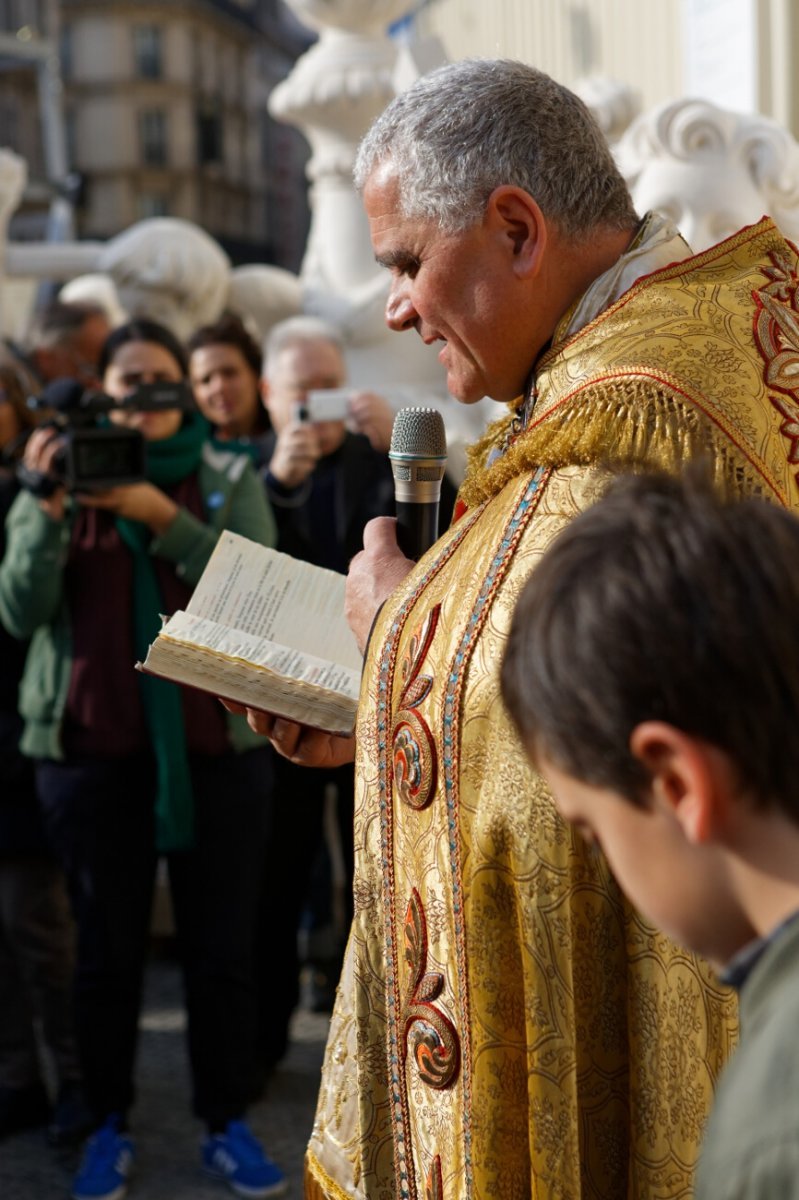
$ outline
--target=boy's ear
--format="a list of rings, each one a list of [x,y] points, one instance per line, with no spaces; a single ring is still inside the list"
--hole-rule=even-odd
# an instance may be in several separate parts
[[[503,244],[510,249],[512,270],[519,278],[534,278],[540,272],[548,242],[548,230],[546,220],[536,201],[522,188],[510,185],[503,185],[494,189],[488,199],[484,218],[490,229],[497,232]]]
[[[630,749],[651,775],[652,802],[664,804],[670,809],[690,842],[699,844],[714,839],[724,812],[725,789],[723,785],[723,755],[700,740],[664,722],[646,721],[635,727],[630,738]]]

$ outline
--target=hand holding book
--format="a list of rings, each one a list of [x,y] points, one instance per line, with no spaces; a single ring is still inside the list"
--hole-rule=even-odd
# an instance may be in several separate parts
[[[225,530],[185,610],[175,613],[165,624],[149,651],[141,669],[213,693],[246,709],[257,709],[328,733],[350,735],[354,728],[361,674],[361,657],[344,615],[344,576],[294,559]]]
[[[284,757],[301,766],[332,769],[353,761],[355,756],[355,737],[331,733],[279,717],[273,714],[240,705],[228,700],[222,700],[223,705],[230,711],[238,713],[246,717],[252,729],[269,739],[277,751]]]

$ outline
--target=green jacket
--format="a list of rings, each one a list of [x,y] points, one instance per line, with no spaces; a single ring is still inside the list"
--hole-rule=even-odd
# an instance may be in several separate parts
[[[740,990],[741,1045],[724,1071],[702,1148],[696,1180],[695,1200],[799,1200],[799,962],[799,917],[795,917],[771,939]]]
[[[0,569],[0,620],[15,637],[32,639],[20,689],[20,712],[26,722],[20,746],[26,755],[36,758],[63,759],[61,731],[72,670],[72,642],[70,616],[64,594],[64,571],[70,547],[71,514],[61,521],[51,519],[28,492],[21,492],[12,506],[6,523],[7,547]],[[276,525],[263,488],[247,458],[204,445],[198,477],[207,517],[206,524],[182,508],[164,534],[151,540],[151,553],[174,564],[177,575],[191,586],[195,586],[224,528],[271,547],[276,543]],[[230,742],[237,751],[264,745],[263,738],[251,731],[244,718],[228,715]]]

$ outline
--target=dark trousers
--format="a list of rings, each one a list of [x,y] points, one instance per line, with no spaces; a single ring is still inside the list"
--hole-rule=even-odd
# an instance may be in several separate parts
[[[275,755],[274,770],[274,798],[260,900],[260,912],[256,966],[259,1007],[258,1053],[261,1066],[268,1070],[283,1057],[287,1049],[289,1021],[299,999],[299,967],[297,941],[299,920],[308,896],[312,870],[322,844],[325,791],[331,783],[337,790],[337,812],[346,878],[346,902],[351,905],[353,870],[353,806],[354,770],[351,764],[332,770],[319,770],[295,765]],[[351,906],[346,916],[351,920]]]
[[[42,854],[0,858],[0,1088],[21,1089],[37,1085],[42,1078],[33,1022],[34,1015],[40,1017],[45,1044],[52,1055],[58,1085],[79,1079],[78,1059],[74,1036],[72,1010],[74,933],[63,876],[56,862]]]
[[[133,1071],[156,864],[154,808],[154,767],[149,755],[136,758],[37,763],[37,785],[48,834],[65,870],[78,929],[75,1011],[77,1035],[87,1096],[98,1122],[111,1113],[126,1113],[134,1100]],[[185,986],[194,1112],[215,1128],[242,1114],[258,1093],[254,1061],[256,1008],[253,965],[256,913],[271,795],[271,751],[266,747],[238,755],[195,757],[191,761],[195,814],[195,847],[168,855],[170,885]]]

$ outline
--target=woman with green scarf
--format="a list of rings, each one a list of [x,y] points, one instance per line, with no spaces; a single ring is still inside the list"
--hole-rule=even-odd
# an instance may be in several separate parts
[[[166,855],[185,986],[194,1111],[208,1126],[201,1154],[204,1168],[247,1196],[277,1195],[286,1184],[243,1120],[258,1091],[255,1057],[254,929],[271,785],[271,753],[242,720],[226,713],[214,698],[134,671],[160,626],[160,615],[184,608],[223,527],[270,546],[275,540],[275,523],[249,458],[212,446],[204,419],[194,410],[137,411],[135,404],[109,413],[111,422],[140,430],[146,442],[146,480],[86,494],[67,494],[55,465],[64,435],[52,428],[35,430],[25,449],[25,465],[51,479],[53,490],[45,499],[21,491],[7,518],[7,552],[0,568],[0,617],[14,636],[33,638],[21,688],[22,750],[35,760],[37,788],[49,836],[67,874],[78,931],[76,1022],[86,1092],[97,1125],[72,1188],[73,1200],[122,1197],[135,1155],[126,1120],[133,1102],[136,1038],[157,859]],[[112,332],[100,357],[103,390],[114,400],[130,400],[139,385],[186,379],[186,352],[167,328],[141,318]]]

